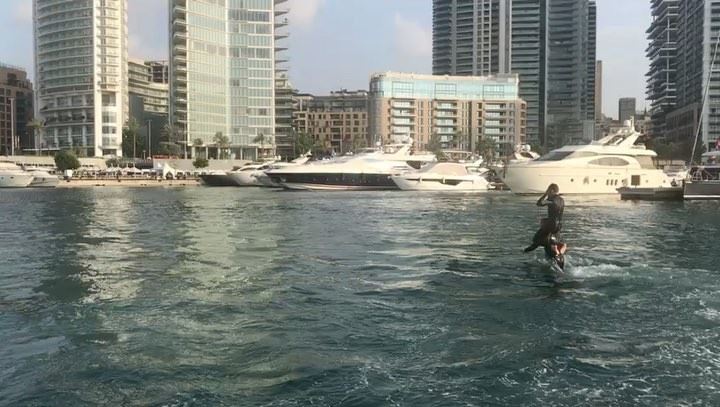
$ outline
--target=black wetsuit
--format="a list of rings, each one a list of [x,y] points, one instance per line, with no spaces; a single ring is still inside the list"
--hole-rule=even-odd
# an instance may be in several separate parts
[[[564,211],[564,200],[560,195],[556,195],[551,198],[545,199],[545,195],[537,201],[537,206],[548,206],[548,217],[542,219],[540,228],[533,238],[533,244],[524,250],[526,252],[533,251],[542,245],[544,247],[546,256],[550,258],[554,257],[551,246],[553,235],[559,233],[562,227],[562,219]]]

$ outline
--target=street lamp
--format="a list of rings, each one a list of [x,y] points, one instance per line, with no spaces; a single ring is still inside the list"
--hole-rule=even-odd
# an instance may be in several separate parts
[[[11,156],[15,156],[15,132],[16,128],[15,123],[15,103],[16,101],[14,97],[10,97],[12,98],[9,98],[11,111]]]
[[[148,131],[148,155],[151,159],[152,157],[152,137],[151,132],[152,124],[152,120],[147,120],[146,123],[147,123]]]

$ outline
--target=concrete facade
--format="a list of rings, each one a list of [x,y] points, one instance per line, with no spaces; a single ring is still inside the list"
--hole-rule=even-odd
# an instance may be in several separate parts
[[[518,97],[518,75],[502,75],[486,77],[438,76],[388,72],[372,76],[370,84],[369,115],[369,136],[372,141],[403,142],[411,137],[419,148],[426,148],[438,141],[443,149],[459,150],[476,152],[482,141],[490,141],[496,143],[498,152],[505,153],[513,150],[515,146],[527,143],[527,104]]]
[[[0,64],[0,155],[20,154],[23,149],[29,149],[33,148],[35,141],[32,130],[25,126],[33,119],[33,84],[28,80],[26,71],[21,68]]]
[[[275,91],[276,57],[275,31],[277,15],[287,12],[280,5],[285,0],[220,1],[170,0],[170,121],[177,130],[181,143],[191,144],[196,140],[202,141],[202,147],[220,148],[215,139],[217,134],[228,138],[231,155],[240,159],[253,159],[275,155]]]
[[[368,145],[368,92],[340,90],[325,96],[295,95],[294,129],[296,133],[311,136],[317,144],[326,150],[338,153],[345,153]],[[300,154],[305,152],[295,152]]]
[[[618,102],[618,119],[622,124],[627,120],[632,120],[636,113],[636,98],[621,98]]]
[[[128,115],[127,71],[127,0],[86,0],[82,1],[34,0],[35,79],[37,84],[35,114],[44,124],[39,149],[53,151],[71,148],[89,156],[106,156],[121,155],[121,134]]]
[[[519,96],[527,102],[527,135],[530,142],[553,146],[567,142],[592,140],[594,126],[588,122],[595,122],[596,64],[596,8],[594,0],[433,0],[433,73],[437,75],[486,75],[512,73],[518,74],[520,78]]]

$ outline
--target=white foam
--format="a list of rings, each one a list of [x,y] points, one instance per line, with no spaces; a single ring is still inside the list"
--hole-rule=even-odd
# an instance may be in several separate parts
[[[598,264],[598,265],[576,266],[568,265],[567,269],[568,273],[574,277],[581,278],[617,277],[625,276],[629,275],[625,268],[612,264]]]

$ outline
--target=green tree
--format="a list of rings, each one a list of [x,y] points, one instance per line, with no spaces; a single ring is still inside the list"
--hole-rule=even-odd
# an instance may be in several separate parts
[[[315,153],[319,148],[319,147],[315,139],[311,136],[305,133],[298,133],[294,140],[294,149],[296,155],[304,154],[308,152]]]
[[[262,133],[259,133],[254,139],[254,143],[257,143],[261,145],[261,150],[264,157],[265,152],[264,145],[266,140],[266,136]]]
[[[441,138],[439,134],[432,134],[429,141],[426,146],[427,150],[431,152],[435,155],[438,160],[442,160],[446,159],[442,146]]]
[[[367,139],[363,137],[357,137],[352,140],[352,146],[353,152],[358,153],[356,152],[360,150],[367,147]]]
[[[72,170],[77,170],[80,166],[80,161],[72,151],[66,150],[61,150],[55,154],[54,160],[56,166],[59,171]]]
[[[207,168],[209,165],[208,159],[199,157],[193,161],[193,164],[194,168],[198,169]]]
[[[39,150],[39,137],[41,132],[44,127],[44,123],[37,119],[33,119],[25,126],[32,130],[33,138],[33,148],[36,149],[36,155],[39,155],[40,151]]]
[[[201,148],[204,146],[204,141],[200,138],[195,138],[192,143],[192,145],[194,148],[194,153],[196,157],[201,157],[201,153],[204,153]],[[202,154],[203,157],[206,154]]]
[[[483,157],[486,161],[490,161],[494,158],[496,150],[496,142],[491,139],[483,137],[479,139],[476,147],[476,153]]]
[[[130,118],[122,131],[122,148],[124,157],[128,157],[137,158],[137,153],[146,149],[144,137],[139,137],[139,132],[140,126],[134,118]]]
[[[229,153],[228,149],[230,144],[230,139],[221,132],[217,132],[213,139],[214,144],[218,147],[218,159],[229,159]]]
[[[470,148],[468,141],[468,137],[465,133],[461,132],[456,134],[454,138],[456,145],[455,147],[459,150],[463,151],[467,151],[471,149]]]

